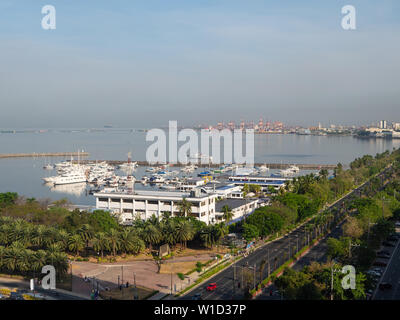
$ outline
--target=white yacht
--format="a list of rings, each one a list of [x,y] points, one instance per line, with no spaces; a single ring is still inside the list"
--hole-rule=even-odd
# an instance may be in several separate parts
[[[280,176],[285,177],[290,177],[294,175],[295,174],[292,170],[286,169],[281,169],[283,170],[279,170],[278,173]]]
[[[43,169],[48,170],[52,170],[55,168],[50,164],[48,164],[44,166]]]
[[[286,170],[289,170],[295,173],[298,173],[300,171],[299,167],[295,166],[296,165],[292,165]]]
[[[87,178],[83,172],[81,171],[76,170],[76,171],[58,176],[54,177],[55,178],[50,181],[54,183],[54,185],[61,185],[66,184],[79,183],[86,182],[87,180]]]
[[[269,167],[265,166],[267,165],[263,165],[261,166],[257,169],[261,172],[265,172],[269,171]]]

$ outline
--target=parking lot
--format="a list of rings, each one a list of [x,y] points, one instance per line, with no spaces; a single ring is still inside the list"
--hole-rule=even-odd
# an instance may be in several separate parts
[[[400,299],[400,288],[399,284],[400,280],[400,260],[399,233],[397,232],[395,236],[390,237],[383,242],[381,248],[377,253],[377,258],[374,263],[374,266],[367,272],[374,280],[376,284],[375,290],[369,292],[372,296],[372,300],[396,300]],[[400,223],[395,231],[400,231],[398,228]]]

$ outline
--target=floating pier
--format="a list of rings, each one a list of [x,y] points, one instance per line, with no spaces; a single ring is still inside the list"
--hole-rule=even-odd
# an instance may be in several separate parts
[[[85,157],[89,156],[89,152],[58,152],[56,153],[25,153],[5,154],[0,154],[0,158],[11,158],[30,157],[79,157]]]
[[[336,165],[330,164],[299,164],[295,164],[299,169],[306,170],[318,170],[323,169],[332,170],[336,168]],[[271,169],[286,169],[290,167],[293,163],[289,164],[275,163],[255,163],[254,167],[266,166]],[[150,163],[146,161],[134,161],[140,166],[145,166],[149,167],[154,166],[158,166],[167,165],[164,163]],[[212,164],[214,163],[206,164],[202,164],[192,163],[198,167],[211,168],[218,168],[225,165],[227,164]],[[111,165],[119,165],[127,162],[128,161],[112,160],[98,160],[96,162],[106,162]],[[172,167],[183,167],[191,164],[189,163],[187,164],[175,163],[173,164],[166,164]],[[94,163],[96,160],[80,160],[80,164],[90,163]],[[77,161],[75,160],[72,162],[77,163]]]

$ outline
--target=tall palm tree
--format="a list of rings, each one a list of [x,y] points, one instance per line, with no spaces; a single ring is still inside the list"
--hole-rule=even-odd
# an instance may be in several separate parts
[[[77,232],[82,238],[85,242],[87,247],[89,246],[89,242],[93,237],[93,231],[89,224],[83,224],[78,230]]]
[[[4,224],[0,226],[0,244],[7,246],[12,243],[12,225],[10,224]]]
[[[181,243],[181,247],[187,248],[187,241],[188,241],[192,240],[195,234],[195,232],[193,226],[191,222],[187,220],[182,220],[184,221],[178,221],[175,226],[176,238],[177,241]]]
[[[0,246],[0,270],[2,270],[4,266],[3,263],[4,258],[6,249],[4,246]]]
[[[177,241],[176,228],[176,223],[175,221],[171,219],[162,225],[162,239],[170,245],[175,245]]]
[[[185,198],[183,198],[182,201],[179,202],[178,205],[180,215],[186,217],[190,215],[191,215],[192,211],[192,204]]]
[[[80,251],[84,249],[85,243],[81,236],[77,234],[70,236],[68,242],[68,249],[76,253],[76,256],[78,256]]]
[[[162,237],[160,230],[155,226],[153,224],[147,223],[142,230],[140,235],[141,237],[149,246],[150,252],[152,249],[152,245],[157,244],[159,243]]]
[[[233,217],[233,213],[231,208],[227,205],[225,205],[222,207],[223,217],[226,222],[227,222],[231,221]]]
[[[131,251],[132,247],[132,239],[134,235],[133,234],[130,229],[124,229],[123,231],[119,233],[120,243],[120,250],[125,254],[126,254]]]
[[[43,225],[37,225],[33,231],[32,238],[31,240],[33,245],[34,245],[40,248],[43,247],[43,246],[45,242],[45,238],[46,234],[45,235],[46,229],[47,228]]]
[[[109,250],[109,244],[107,236],[104,232],[98,232],[100,233],[96,233],[93,240],[93,249],[96,251],[101,252],[101,257],[104,258],[104,250]]]
[[[109,242],[109,246],[112,251],[114,257],[115,257],[118,249],[119,249],[120,245],[120,239],[118,230],[117,230],[113,228],[107,233],[107,238]]]
[[[58,243],[61,249],[61,251],[65,250],[68,246],[68,240],[69,236],[68,232],[63,229],[59,230],[56,236]]]
[[[206,247],[211,247],[211,250],[216,242],[215,235],[215,231],[213,227],[209,225],[202,229],[200,233],[200,237],[204,243]]]
[[[41,271],[42,267],[46,265],[47,261],[47,256],[46,251],[42,250],[37,250],[39,251],[33,251],[33,253],[30,258],[31,269],[36,273],[42,272]]]
[[[53,265],[55,268],[57,272],[56,274],[59,276],[61,276],[67,273],[69,267],[67,255],[63,252],[57,252],[54,254],[53,261]]]

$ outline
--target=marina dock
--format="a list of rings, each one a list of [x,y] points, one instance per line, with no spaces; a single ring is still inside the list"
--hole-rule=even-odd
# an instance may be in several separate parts
[[[337,166],[333,164],[294,164],[302,170],[318,170],[322,169],[333,170]],[[285,169],[289,168],[292,164],[272,163],[255,163],[254,165],[255,167],[266,166],[271,169]],[[146,161],[134,161],[140,166],[144,166],[148,167],[165,165],[165,163],[150,163]],[[111,165],[120,165],[127,162],[126,161],[112,160],[98,160],[96,162],[105,162]],[[226,164],[216,164],[210,163],[212,164],[196,164],[196,166],[206,168],[210,167],[211,168],[218,168]],[[183,167],[189,164],[174,163],[176,164],[168,164],[172,167]],[[81,165],[82,164],[95,162],[96,160],[80,160]],[[77,162],[75,159],[73,162]]]
[[[56,153],[25,153],[5,154],[0,154],[0,159],[3,158],[12,158],[31,157],[35,158],[38,157],[85,157],[89,156],[89,152],[58,152]]]

